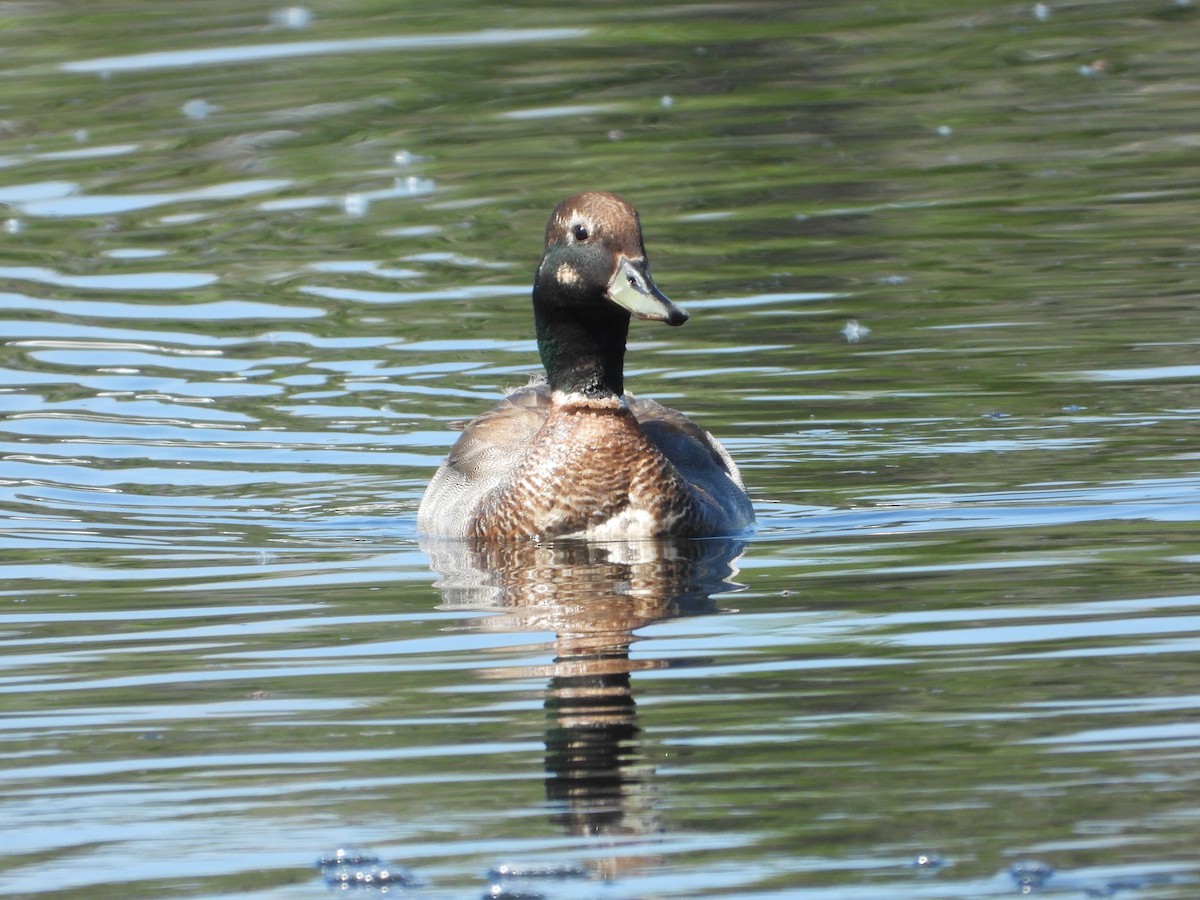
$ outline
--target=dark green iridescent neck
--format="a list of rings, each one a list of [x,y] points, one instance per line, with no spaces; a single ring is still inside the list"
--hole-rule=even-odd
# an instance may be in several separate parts
[[[623,363],[629,323],[629,315],[613,306],[600,306],[597,314],[581,315],[578,309],[559,307],[547,309],[539,305],[535,296],[535,320],[539,352],[552,390],[598,397],[611,395],[620,397],[623,392]]]

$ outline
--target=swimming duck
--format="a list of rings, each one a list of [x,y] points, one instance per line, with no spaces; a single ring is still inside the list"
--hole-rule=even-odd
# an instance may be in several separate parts
[[[680,412],[624,392],[623,366],[630,316],[680,326],[689,317],[657,288],[649,273],[638,214],[630,203],[612,193],[586,192],[566,198],[553,210],[545,229],[544,253],[536,272],[532,296],[538,347],[547,379],[516,390],[467,425],[426,490],[418,514],[418,529],[428,534],[456,538],[507,539],[578,538],[600,540],[726,534],[745,529],[754,522],[753,510],[737,466],[721,444]]]

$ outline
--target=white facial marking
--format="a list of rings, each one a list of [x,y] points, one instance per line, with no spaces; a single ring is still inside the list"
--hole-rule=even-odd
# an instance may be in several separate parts
[[[563,285],[572,285],[576,283],[580,280],[580,275],[577,269],[566,263],[559,265],[555,272],[555,277],[558,282]]]

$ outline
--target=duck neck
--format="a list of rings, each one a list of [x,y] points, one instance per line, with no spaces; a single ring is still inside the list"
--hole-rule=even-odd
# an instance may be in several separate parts
[[[538,347],[552,391],[582,394],[595,399],[623,395],[623,362],[629,323],[629,314],[615,309],[591,316],[580,316],[578,309],[567,312],[539,307],[535,299],[535,319]]]

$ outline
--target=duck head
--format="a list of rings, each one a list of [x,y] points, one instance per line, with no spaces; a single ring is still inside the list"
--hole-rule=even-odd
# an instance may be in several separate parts
[[[581,393],[590,397],[619,396],[623,393],[623,360],[630,316],[680,326],[689,317],[660,291],[649,274],[638,213],[628,202],[612,193],[590,192],[570,196],[555,207],[546,226],[544,252],[535,277],[533,300],[539,349],[552,389],[568,393]]]

